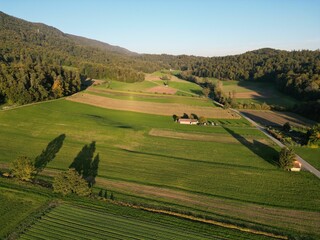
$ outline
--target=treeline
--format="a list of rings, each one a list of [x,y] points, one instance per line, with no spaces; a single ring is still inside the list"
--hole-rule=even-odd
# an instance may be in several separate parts
[[[259,49],[261,50],[254,51],[239,55],[233,56],[210,58],[200,61],[196,61],[192,66],[191,70],[193,75],[203,77],[212,77],[220,79],[227,79],[251,81],[264,81],[274,83],[280,91],[299,99],[302,100],[308,101],[320,99],[320,51],[292,51],[292,52],[269,49]]]
[[[71,94],[80,90],[81,86],[81,78],[96,78],[113,79],[128,82],[144,81],[144,74],[137,69],[147,70],[143,66],[148,66],[148,64],[143,64],[139,61],[133,59],[128,55],[124,54],[125,50],[113,46],[109,46],[110,51],[96,47],[83,45],[82,41],[76,40],[73,36],[65,34],[55,28],[44,25],[45,24],[32,23],[12,17],[0,12],[0,101],[5,102],[21,104],[55,98]]]
[[[64,96],[74,93],[80,90],[81,81],[79,72],[66,71],[60,66],[43,65],[39,63],[25,64],[21,63],[13,64],[7,64],[2,62],[0,65],[0,102],[7,102],[10,104],[23,104],[45,100],[58,98]]]
[[[238,55],[222,57],[210,57],[212,58],[189,56],[183,55],[174,57],[169,55],[148,55],[139,58],[163,64],[168,68],[178,69],[184,72],[183,79],[194,81],[194,76],[221,79],[219,80],[260,81],[269,82],[276,85],[280,91],[290,95],[301,100],[310,101],[320,99],[320,50],[312,51],[305,50],[301,51],[285,51],[265,48]]]

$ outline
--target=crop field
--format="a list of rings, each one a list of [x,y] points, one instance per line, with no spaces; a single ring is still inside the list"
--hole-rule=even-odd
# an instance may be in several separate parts
[[[320,205],[319,180],[307,172],[294,173],[281,171],[273,162],[280,150],[267,140],[262,133],[245,124],[243,119],[235,120],[216,126],[187,126],[174,123],[171,117],[132,112],[112,110],[64,100],[57,100],[0,112],[1,133],[0,138],[0,163],[9,163],[21,154],[34,158],[46,147],[48,143],[61,134],[65,134],[66,138],[61,149],[54,160],[48,164],[48,170],[65,170],[84,145],[96,140],[96,152],[100,154],[99,175],[96,187],[102,187],[115,192],[117,197],[128,195],[163,204],[211,215],[218,218],[222,217],[232,221],[262,225],[267,227],[320,235],[318,228]],[[167,133],[187,134],[187,138],[200,135],[201,139],[172,138],[171,136],[160,136],[162,132]],[[229,140],[229,144],[222,143],[221,139]],[[156,134],[149,134],[153,128]],[[204,136],[210,135],[209,141]]]
[[[198,85],[194,83],[178,79],[176,77],[172,76],[176,80],[169,80],[169,86],[167,87],[164,86],[164,81],[158,77],[154,78],[157,80],[147,80],[142,82],[128,83],[116,81],[112,81],[108,83],[104,83],[100,84],[99,88],[106,88],[107,85],[109,89],[120,91],[139,92],[146,92],[163,94],[172,94],[190,96],[197,96],[202,95],[202,88]]]
[[[231,111],[219,108],[199,106],[194,106],[171,103],[141,102],[134,101],[128,100],[119,100],[102,96],[89,94],[85,93],[78,93],[66,98],[69,100],[75,102],[83,103],[104,108],[117,110],[138,112],[143,113],[171,116],[175,114],[181,116],[185,113],[191,114],[192,113],[209,118],[235,119],[239,119],[240,117]]]
[[[191,97],[172,95],[153,94],[149,93],[126,92],[115,91],[113,90],[94,87],[90,87],[84,92],[91,94],[122,100],[139,101],[147,102],[170,103],[175,103],[188,105],[195,106],[200,106],[215,107],[213,101],[207,98],[199,97]]]
[[[190,227],[185,220],[175,221],[169,221],[160,217],[145,219],[138,219],[134,217],[116,214],[104,211],[102,209],[90,207],[82,207],[72,206],[68,204],[64,204],[57,207],[43,217],[37,222],[25,233],[18,239],[54,239],[52,240],[61,239],[115,239],[212,239],[221,238],[227,236],[239,239],[268,239],[265,237],[256,236],[252,234],[233,230],[225,229],[221,227],[199,228]]]
[[[4,239],[4,238],[16,225],[43,204],[46,200],[46,198],[41,196],[30,193],[22,192],[14,190],[8,188],[4,188],[0,186],[0,217],[1,215],[0,222],[0,239]]]
[[[314,122],[310,120],[296,114],[288,112],[264,111],[266,110],[261,111],[253,110],[241,110],[241,112],[255,121],[263,125],[268,126],[283,126],[288,121],[291,125],[299,127],[310,126],[314,124]]]

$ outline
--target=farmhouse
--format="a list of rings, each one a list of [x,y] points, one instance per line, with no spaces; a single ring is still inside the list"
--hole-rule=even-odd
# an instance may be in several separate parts
[[[295,160],[293,166],[290,170],[293,171],[297,172],[301,170],[302,164],[297,160]]]
[[[195,125],[199,123],[197,119],[178,119],[178,123],[180,124],[184,124]]]

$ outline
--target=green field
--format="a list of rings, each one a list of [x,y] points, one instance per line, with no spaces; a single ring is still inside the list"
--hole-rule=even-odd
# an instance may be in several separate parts
[[[0,222],[0,239],[4,239],[5,236],[9,233],[22,221],[29,215],[42,205],[43,205],[48,198],[38,195],[26,192],[19,191],[11,189],[0,187],[0,217],[1,215]]]
[[[306,172],[296,173],[284,172],[271,163],[278,156],[278,150],[257,130],[247,126],[235,126],[235,122],[221,126],[185,126],[174,123],[170,117],[110,110],[62,100],[58,100],[0,112],[0,121],[1,129],[0,162],[9,163],[19,155],[26,155],[34,158],[46,147],[48,143],[60,134],[67,134],[62,148],[48,168],[65,170],[85,144],[95,141],[101,160],[99,168],[100,185],[116,192],[154,201],[159,200],[159,204],[169,205],[207,214],[219,218],[245,223],[296,232],[319,234],[316,223],[312,220],[320,210],[320,194],[318,190],[320,186],[318,179]],[[148,135],[150,129],[162,129],[184,133],[211,134],[217,137],[217,141],[197,141]],[[290,215],[287,220],[282,222],[278,220],[284,214]],[[272,222],[268,215],[269,211],[275,211]],[[169,194],[158,195],[163,190],[174,191]],[[154,187],[154,192],[147,192],[147,187]],[[309,215],[295,224],[294,223],[305,214]],[[173,197],[176,193],[185,196],[180,198]],[[138,190],[128,187],[134,183]],[[243,213],[238,213],[239,209],[248,209]],[[220,140],[236,139],[227,143]],[[186,196],[191,200],[185,201]]]
[[[243,98],[237,98],[236,96],[236,101],[240,103],[244,103],[248,104],[253,103],[258,103],[260,104],[265,103],[269,105],[276,105],[290,108],[299,102],[297,100],[286,95],[278,91],[273,84],[265,82],[240,81],[229,80],[227,81],[220,81],[222,84],[222,90],[227,96],[234,91],[236,93],[243,93],[256,92],[263,95],[261,97]],[[216,83],[219,79],[211,79],[211,81]]]
[[[0,178],[1,207],[0,212],[2,217],[0,221],[0,238],[3,239],[10,233],[9,239],[76,239],[169,239],[214,239],[227,237],[234,239],[270,239],[269,237],[251,232],[241,231],[237,229],[209,224],[205,224],[195,220],[192,221],[168,215],[154,213],[126,206],[121,206],[112,202],[86,198],[78,198],[73,196],[64,198],[48,189],[28,183],[23,183],[12,180]]]
[[[113,90],[121,91],[134,92],[146,92],[148,89],[159,86],[164,86],[164,81],[160,80],[152,81],[147,81],[131,83],[127,83],[113,80],[109,82],[109,84],[105,83],[98,86],[96,87],[103,89],[107,88]],[[198,85],[194,83],[189,82],[180,80],[179,82],[175,81],[169,81],[169,87],[173,88],[177,90],[176,95],[195,96],[202,95],[202,88]]]
[[[128,83],[112,80],[109,87],[110,89],[124,91],[134,91],[141,92],[153,87],[157,86],[159,85],[150,81],[137,82],[133,83]],[[107,86],[105,85],[100,85],[100,87],[104,88]]]
[[[123,100],[140,101],[146,102],[167,103],[173,103],[189,105],[194,106],[202,106],[215,107],[214,103],[209,99],[196,97],[191,97],[172,95],[149,94],[145,93],[125,92],[111,91],[113,90],[97,88],[93,89],[91,88],[86,91],[86,93],[117,99]],[[94,89],[98,89],[98,91],[96,90]]]
[[[320,170],[320,148],[299,147],[295,147],[294,149],[297,154],[299,155],[314,167]]]
[[[149,214],[142,216],[130,216],[122,214],[116,214],[109,208],[101,208],[78,206],[68,204],[64,204],[57,207],[43,217],[37,222],[25,233],[19,239],[73,239],[152,239],[215,239],[228,236],[234,239],[268,239],[265,237],[215,226],[202,226],[198,224],[193,224],[187,221],[163,216],[156,216]],[[140,211],[135,210],[136,214]]]

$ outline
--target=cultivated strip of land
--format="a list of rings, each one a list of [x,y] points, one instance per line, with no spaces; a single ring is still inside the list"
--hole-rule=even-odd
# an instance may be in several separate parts
[[[231,111],[218,108],[197,106],[192,106],[180,104],[170,103],[139,102],[135,101],[113,99],[111,98],[94,95],[83,93],[78,93],[66,98],[67,100],[75,102],[83,103],[95,106],[111,109],[117,110],[138,112],[145,113],[160,115],[172,116],[174,114],[178,115],[182,115],[185,113],[193,113],[199,116],[204,116],[208,118],[231,119],[238,119],[241,117]]]

